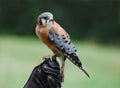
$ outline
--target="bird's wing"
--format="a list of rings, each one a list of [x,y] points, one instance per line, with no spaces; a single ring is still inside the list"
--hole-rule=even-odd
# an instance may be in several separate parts
[[[64,33],[61,35],[57,33],[52,29],[50,29],[49,34],[49,38],[52,43],[56,46],[56,48],[60,50],[65,56],[66,57],[74,64],[77,66],[89,77],[88,73],[83,69],[82,64],[76,53],[77,50],[76,50],[74,46],[70,40],[70,38],[68,34]]]

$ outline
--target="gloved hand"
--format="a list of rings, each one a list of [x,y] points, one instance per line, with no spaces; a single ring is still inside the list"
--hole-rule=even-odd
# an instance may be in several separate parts
[[[39,65],[34,68],[32,73],[24,87],[25,88],[61,88],[61,79],[60,68],[58,62],[57,63],[56,59],[51,59],[53,60],[48,59],[46,60]]]

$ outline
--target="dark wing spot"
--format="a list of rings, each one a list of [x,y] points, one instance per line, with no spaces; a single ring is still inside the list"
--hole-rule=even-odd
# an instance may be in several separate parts
[[[72,47],[75,48],[75,46]]]
[[[63,39],[66,39],[66,37],[63,37]]]
[[[69,40],[64,40],[65,43],[69,42],[67,41]]]
[[[65,34],[68,36],[66,36],[69,40],[70,38],[69,34]]]
[[[67,49],[70,50],[70,48]]]
[[[57,41],[60,43],[61,45],[61,41]]]
[[[58,40],[60,40],[60,37],[58,37]]]
[[[64,48],[61,44],[60,48],[63,49]]]
[[[71,43],[72,42],[67,43],[70,45]]]
[[[77,52],[76,48],[75,51],[76,52]]]

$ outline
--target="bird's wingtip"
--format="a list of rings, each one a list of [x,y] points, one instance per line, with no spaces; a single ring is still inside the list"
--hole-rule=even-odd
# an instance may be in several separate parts
[[[88,76],[86,77],[90,78],[90,76],[85,69],[81,68],[80,69]]]

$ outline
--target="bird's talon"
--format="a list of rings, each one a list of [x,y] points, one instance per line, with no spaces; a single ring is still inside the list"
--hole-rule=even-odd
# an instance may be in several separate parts
[[[43,59],[44,60],[45,59],[46,60],[51,59],[51,55],[47,55],[49,56],[43,56],[42,60]]]
[[[50,55],[46,56],[42,56],[44,57],[41,59],[46,60],[50,59],[52,62],[52,59],[55,59],[57,57],[54,55]]]
[[[52,57],[50,57],[51,62],[52,61]]]

